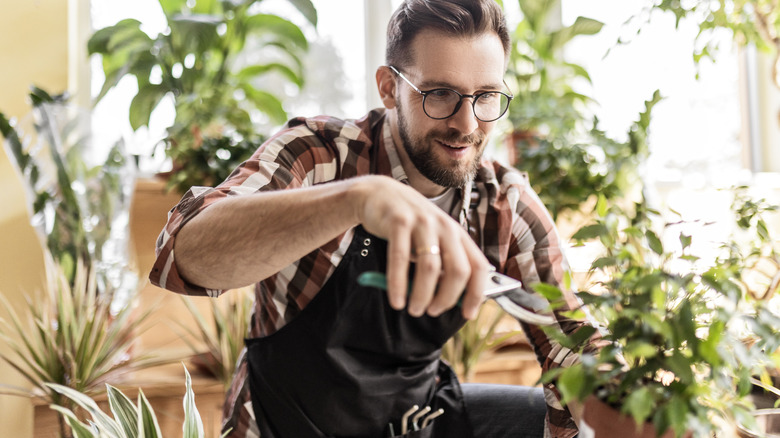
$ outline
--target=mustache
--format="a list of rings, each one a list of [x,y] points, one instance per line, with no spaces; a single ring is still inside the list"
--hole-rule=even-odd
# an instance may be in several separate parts
[[[443,132],[432,132],[429,136],[445,143],[466,144],[477,145],[482,144],[485,138],[485,135],[481,133],[474,133],[467,135],[461,135],[461,133],[454,129]]]

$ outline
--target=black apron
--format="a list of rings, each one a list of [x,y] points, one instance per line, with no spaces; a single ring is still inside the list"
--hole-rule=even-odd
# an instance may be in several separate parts
[[[357,284],[357,276],[364,271],[386,271],[386,242],[369,234],[359,226],[346,254],[320,292],[292,321],[270,336],[247,340],[250,384],[253,408],[262,438],[355,437],[389,437],[391,424],[396,436],[401,436],[401,417],[414,405],[445,410],[442,415],[430,421],[426,428],[415,431],[409,426],[407,437],[471,438],[474,434],[466,416],[461,389],[452,370],[439,359],[441,347],[465,322],[458,306],[436,318],[425,315],[419,318],[411,317],[407,311],[395,311],[388,303],[386,292]]]

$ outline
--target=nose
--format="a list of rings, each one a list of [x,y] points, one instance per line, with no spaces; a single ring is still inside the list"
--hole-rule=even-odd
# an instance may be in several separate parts
[[[447,123],[448,127],[455,129],[465,135],[469,135],[477,129],[479,122],[474,113],[472,103],[472,98],[462,99],[460,107],[455,113],[447,119]]]

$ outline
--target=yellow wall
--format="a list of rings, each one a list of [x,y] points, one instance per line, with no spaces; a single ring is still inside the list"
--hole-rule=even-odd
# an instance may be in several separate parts
[[[29,86],[34,83],[52,92],[64,92],[68,83],[67,29],[68,15],[68,0],[42,0],[28,1],[0,0],[0,84],[0,110],[9,116],[20,118],[30,112],[26,97]],[[10,300],[18,311],[22,306],[24,291],[33,292],[41,287],[43,271],[40,244],[30,225],[21,182],[3,149],[0,153],[0,277],[0,293]],[[0,422],[3,436],[32,437],[32,407],[28,399],[0,395]],[[0,384],[20,385],[22,381],[4,362],[0,367]]]

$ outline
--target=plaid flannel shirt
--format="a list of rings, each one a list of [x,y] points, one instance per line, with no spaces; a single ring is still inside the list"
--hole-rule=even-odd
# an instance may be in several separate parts
[[[237,168],[227,180],[215,188],[193,187],[169,213],[168,221],[157,241],[157,258],[150,275],[153,284],[178,293],[216,297],[225,291],[206,289],[186,282],[177,271],[174,252],[176,233],[186,222],[208,206],[227,197],[246,195],[261,191],[286,190],[374,173],[388,176],[405,183],[407,179],[396,151],[384,110],[374,110],[359,120],[342,120],[324,116],[294,119],[256,151],[252,157]],[[473,184],[457,190],[457,201],[449,213],[463,225],[497,270],[529,284],[544,282],[561,286],[566,264],[554,224],[548,212],[521,173],[484,158]],[[248,337],[260,337],[272,334],[294,318],[319,291],[339,263],[353,236],[353,230],[348,230],[326,244],[268,278],[255,285],[256,303]],[[246,358],[242,355],[226,398],[223,414],[224,428],[232,428],[230,438],[258,436],[251,406]],[[577,355],[553,341],[538,327],[524,325],[524,329],[544,370],[574,364],[578,359]],[[560,404],[560,395],[552,384],[543,388],[548,406],[546,436],[566,438],[576,435],[577,429],[567,409]],[[560,318],[558,324],[563,332],[571,333],[584,323]],[[573,292],[563,291],[572,309],[578,305]]]

